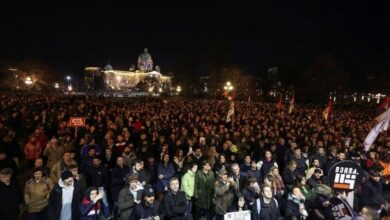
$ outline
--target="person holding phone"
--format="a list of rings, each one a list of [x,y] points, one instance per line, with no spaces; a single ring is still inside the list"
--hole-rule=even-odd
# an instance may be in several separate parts
[[[97,187],[91,187],[86,190],[85,197],[84,197],[80,206],[81,220],[90,220],[101,219],[103,215],[105,218],[109,218],[110,214],[109,211],[108,204],[104,203],[103,199],[105,196],[104,190],[96,188]]]

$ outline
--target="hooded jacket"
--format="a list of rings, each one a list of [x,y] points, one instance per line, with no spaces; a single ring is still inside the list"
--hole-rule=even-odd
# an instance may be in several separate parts
[[[51,192],[49,199],[49,218],[47,219],[60,219],[60,218],[62,207],[63,188],[65,187],[62,180],[60,179]],[[79,206],[83,195],[83,189],[81,184],[76,180],[74,180],[73,187],[74,187],[73,192],[71,208],[71,216],[72,216],[71,220],[79,220],[80,218]]]

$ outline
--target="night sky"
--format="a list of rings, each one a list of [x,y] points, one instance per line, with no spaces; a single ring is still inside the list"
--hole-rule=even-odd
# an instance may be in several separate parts
[[[390,45],[390,16],[388,4],[371,1],[210,1],[204,2],[196,1],[106,1],[102,3],[79,1],[40,3],[34,1],[11,3],[2,7],[1,13],[0,58],[18,60],[28,58],[37,59],[62,72],[81,75],[84,66],[104,66],[109,58],[114,68],[128,69],[145,47],[149,49],[155,63],[161,66],[163,72],[172,71],[183,54],[195,60],[191,67],[200,75],[207,74],[207,66],[220,56],[215,54],[215,48],[222,44],[229,55],[223,61],[242,68],[246,73],[254,75],[266,71],[267,66],[291,67],[301,71],[317,56],[324,54],[332,56],[355,80],[363,78],[371,71],[379,71],[390,59],[389,53]]]

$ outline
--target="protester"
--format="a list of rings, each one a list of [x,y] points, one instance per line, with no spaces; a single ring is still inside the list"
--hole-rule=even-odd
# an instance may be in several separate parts
[[[207,220],[211,220],[212,218],[213,212],[211,208],[213,207],[212,201],[214,194],[214,189],[215,177],[207,160],[202,160],[202,169],[198,171],[195,177],[195,188],[194,192],[195,206],[195,213],[194,218],[197,219],[204,218]]]
[[[83,194],[83,190],[81,185],[78,181],[74,181],[73,174],[69,171],[64,171],[61,175],[60,179],[51,192],[49,199],[49,219],[70,220],[80,220],[79,206],[81,202]]]
[[[119,193],[117,205],[118,207],[118,218],[121,220],[127,220],[130,216],[131,215],[136,204],[138,204],[141,202],[143,191],[143,187],[139,183],[137,178],[137,174],[131,174],[126,176],[127,184]]]
[[[191,210],[184,192],[179,190],[179,181],[177,177],[174,177],[170,179],[170,186],[168,191],[164,197],[163,201],[165,214],[165,219],[174,220],[191,220],[192,218]]]
[[[24,201],[27,206],[28,214],[28,219],[40,220],[44,220],[48,218],[48,209],[50,192],[54,186],[52,179],[45,176],[41,168],[35,168],[33,171],[33,177],[26,182],[24,190]]]
[[[0,219],[15,220],[19,217],[18,216],[19,206],[22,202],[21,194],[16,183],[15,182],[11,180],[12,175],[12,171],[13,172],[11,168],[4,168],[0,170]]]
[[[105,195],[104,196],[104,191],[100,191],[95,187],[91,187],[87,189],[86,190],[85,195],[82,201],[80,206],[80,210],[81,220],[91,220],[102,219],[102,215],[104,218],[108,218],[110,215],[108,204],[104,203],[102,199]]]
[[[144,194],[143,198],[144,197],[140,203],[136,205],[131,215],[130,216],[129,220],[151,219],[156,220],[163,220],[165,215],[164,216],[163,206],[158,202],[160,201],[155,200],[155,193],[153,189],[151,188],[146,188]]]
[[[279,206],[277,201],[273,196],[271,187],[267,185],[263,185],[261,188],[261,196],[256,199],[254,203],[250,205],[251,215],[251,219],[254,220],[278,220],[281,216]]]

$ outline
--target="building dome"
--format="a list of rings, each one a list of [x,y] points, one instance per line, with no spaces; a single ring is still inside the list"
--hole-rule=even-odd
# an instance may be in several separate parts
[[[109,62],[104,68],[105,71],[109,71],[113,70],[113,68],[111,64]]]
[[[147,72],[148,71],[152,71],[153,69],[153,61],[151,56],[148,52],[147,48],[145,48],[143,53],[139,55],[138,60],[138,68],[142,70]]]

